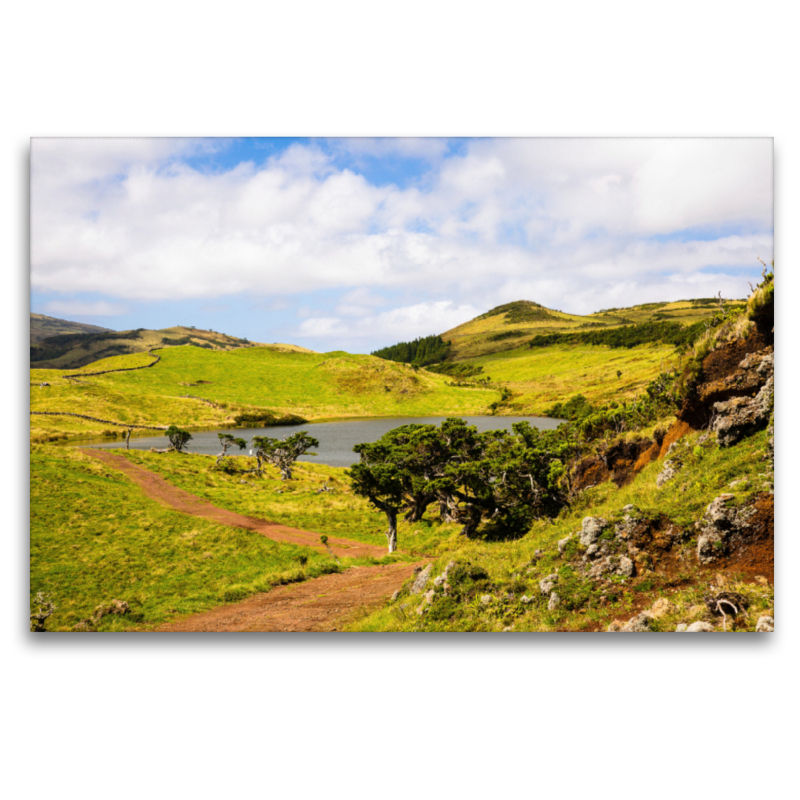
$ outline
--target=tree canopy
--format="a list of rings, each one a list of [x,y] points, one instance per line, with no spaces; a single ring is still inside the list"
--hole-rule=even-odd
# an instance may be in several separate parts
[[[460,418],[449,418],[438,427],[431,425],[405,425],[390,431],[374,443],[358,444],[354,449],[362,460],[347,471],[355,493],[367,498],[375,508],[385,513],[389,524],[387,535],[390,553],[396,548],[398,512],[405,509],[407,521],[418,521],[432,502],[437,502],[443,518],[462,524],[462,535],[473,537],[482,521],[491,520],[506,530],[520,530],[536,516],[553,515],[563,504],[565,499],[558,483],[565,469],[562,459],[573,446],[566,438],[553,431],[540,431],[523,422],[513,425],[513,431],[492,431],[481,433]]]
[[[281,440],[264,436],[257,436],[253,438],[259,474],[266,463],[272,464],[279,469],[283,480],[292,480],[292,466],[297,459],[304,454],[315,455],[306,452],[314,447],[319,447],[319,441],[304,432],[298,432]]]

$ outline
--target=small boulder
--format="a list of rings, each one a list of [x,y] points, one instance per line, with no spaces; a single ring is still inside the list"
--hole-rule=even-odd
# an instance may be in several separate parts
[[[652,606],[649,611],[650,616],[657,619],[672,611],[672,606],[666,598],[659,598]]]
[[[558,541],[557,545],[559,554],[563,554],[564,551],[568,543],[574,538],[575,538],[576,534],[571,534]]]
[[[549,599],[548,606],[548,610],[553,611],[559,606],[561,601],[559,597],[556,592],[552,592]]]
[[[542,595],[546,595],[550,594],[553,588],[558,581],[558,574],[551,574],[542,579],[539,583],[540,590]]]
[[[523,604],[529,604],[533,602],[533,598],[526,595],[524,595],[520,598],[520,602]]]
[[[398,598],[400,594],[400,590],[398,588],[392,595],[390,600],[391,602],[395,602]]]
[[[432,571],[432,565],[429,564],[419,572],[410,589],[410,594],[415,595],[421,593],[429,579]]]
[[[685,632],[714,632],[715,628],[709,623],[704,621],[698,621],[693,623],[687,627]]]
[[[665,460],[661,471],[657,477],[656,482],[657,487],[660,488],[665,484],[674,478],[677,474],[679,467],[676,463],[671,460]]]
[[[599,517],[587,517],[583,519],[581,531],[579,535],[580,543],[584,546],[588,546],[595,543],[599,538],[604,529],[607,525],[607,521]]]
[[[485,606],[490,604],[491,603],[493,599],[492,595],[486,594],[487,595],[482,595],[480,599],[481,604]]]
[[[681,623],[676,626],[675,632],[686,632],[689,626],[685,623]]]
[[[774,632],[774,617],[765,615],[760,617],[757,622],[755,630],[757,632]]]
[[[652,632],[652,629],[650,625],[651,619],[650,615],[646,612],[642,612],[629,620],[625,626],[621,628],[621,632]]]

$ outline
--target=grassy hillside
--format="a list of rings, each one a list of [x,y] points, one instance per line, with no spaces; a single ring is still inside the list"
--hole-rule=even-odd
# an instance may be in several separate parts
[[[603,346],[575,345],[558,345],[551,347],[531,350],[525,347],[470,359],[469,364],[482,367],[481,377],[487,377],[511,391],[511,397],[498,408],[498,413],[513,415],[518,414],[542,415],[547,407],[562,402],[577,394],[582,394],[591,401],[628,399],[640,393],[648,383],[672,362],[677,367],[679,360],[673,347],[658,345],[649,345],[628,349],[613,349]]]
[[[728,492],[731,505],[740,505],[757,493],[772,490],[771,481],[762,474],[767,433],[762,432],[727,450],[711,441],[700,442],[700,433],[688,436],[681,446],[687,456],[680,478],[659,488],[656,481],[664,462],[653,462],[629,485],[621,489],[609,482],[586,491],[554,521],[539,520],[521,540],[503,542],[471,541],[455,538],[441,541],[432,575],[439,575],[451,560],[470,565],[486,574],[464,582],[466,596],[438,597],[427,614],[415,613],[424,597],[410,595],[407,589],[395,602],[354,624],[351,629],[363,631],[524,630],[606,630],[615,619],[625,619],[663,599],[664,613],[652,625],[655,630],[674,631],[677,624],[711,619],[703,601],[710,583],[745,596],[749,602],[747,613],[739,618],[739,628],[753,629],[760,614],[774,614],[774,588],[734,569],[719,576],[720,568],[699,567],[695,554],[697,543],[693,525],[713,498]],[[556,543],[578,530],[587,514],[615,522],[623,519],[626,507],[638,517],[654,520],[665,518],[687,532],[675,552],[663,553],[663,562],[640,567],[636,577],[595,583],[581,579],[561,557]],[[538,585],[542,578],[559,573],[561,604],[552,610]],[[658,558],[657,546],[650,551]]]
[[[644,304],[627,308],[606,310],[583,316],[548,309],[530,301],[519,301],[500,306],[472,320],[441,334],[442,338],[451,345],[449,360],[462,361],[513,349],[537,334],[577,332],[613,328],[646,322],[673,321],[683,325],[688,325],[711,316],[718,307],[717,300],[708,299]],[[744,308],[744,301],[732,301],[736,306]]]
[[[30,312],[30,344],[33,345],[48,337],[66,334],[92,334],[114,332],[110,329],[90,324],[79,323]]]
[[[183,345],[157,351],[162,361],[150,368],[74,379],[65,376],[105,369],[123,368],[153,359],[143,354],[105,359],[81,371],[31,370],[31,410],[72,412],[124,423],[158,426],[173,423],[194,428],[232,425],[237,414],[268,410],[299,415],[309,420],[321,418],[484,413],[489,404],[499,398],[497,389],[451,387],[446,377],[364,355],[351,355],[341,352],[324,354],[282,351],[258,346],[218,352]],[[31,417],[32,440],[43,441],[57,437],[101,435],[114,428],[85,420],[35,415]],[[51,384],[42,389],[40,382]]]
[[[93,331],[66,330],[56,335],[48,335],[35,341],[31,338],[30,360],[32,368],[59,369],[76,369],[90,365],[104,358],[117,355],[146,352],[158,348],[191,344],[199,348],[214,350],[228,350],[236,348],[256,346],[246,340],[220,333],[181,326],[158,330],[141,329],[117,332],[100,329]],[[276,344],[272,345],[259,345],[280,351],[297,352],[311,352],[295,345]]]
[[[68,630],[92,614],[97,606],[119,598],[131,604],[130,615],[104,617],[98,629],[119,630],[138,625],[159,623],[177,615],[208,609],[287,582],[301,580],[339,569],[328,557],[311,548],[275,542],[254,532],[225,526],[175,512],[145,497],[127,478],[73,449],[38,447],[31,451],[31,484],[30,581],[31,599],[40,591],[50,594],[58,610],[48,622],[48,630]]]

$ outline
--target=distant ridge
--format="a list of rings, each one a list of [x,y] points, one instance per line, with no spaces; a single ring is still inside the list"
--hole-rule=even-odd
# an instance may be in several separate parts
[[[105,333],[111,331],[111,329],[89,324],[75,322],[30,312],[30,345],[35,344],[50,336],[66,334],[97,333]]]

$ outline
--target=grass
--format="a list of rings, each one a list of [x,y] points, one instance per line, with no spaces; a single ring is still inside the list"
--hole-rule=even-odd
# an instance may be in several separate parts
[[[352,624],[352,631],[446,631],[467,630],[498,631],[507,628],[532,631],[561,630],[605,630],[613,619],[627,619],[663,596],[670,602],[670,610],[656,623],[660,630],[674,630],[678,622],[690,623],[698,619],[711,619],[700,605],[714,570],[700,570],[694,555],[693,525],[714,498],[725,492],[734,495],[733,503],[742,503],[754,493],[772,488],[763,459],[767,433],[761,432],[730,448],[720,448],[712,438],[700,445],[697,433],[683,438],[670,457],[684,462],[676,478],[659,489],[655,480],[664,462],[654,462],[644,469],[631,484],[619,490],[609,481],[585,492],[554,521],[539,520],[522,539],[503,543],[451,539],[438,555],[432,575],[440,574],[450,559],[479,566],[489,574],[489,582],[456,603],[442,596],[433,603],[443,603],[443,612],[416,614],[422,596],[413,597],[404,592],[398,600]],[[565,570],[564,561],[558,557],[556,542],[580,529],[583,517],[591,515],[613,520],[622,518],[622,508],[631,503],[642,517],[655,518],[663,514],[690,534],[684,546],[685,566],[670,574],[644,571],[632,579],[617,579],[613,588],[599,588]],[[725,588],[742,592],[752,602],[743,621],[751,631],[758,617],[774,608],[773,588],[743,581],[736,574],[727,576]],[[561,572],[561,593],[575,602],[572,609],[568,602],[551,612],[537,584],[544,576]],[[488,593],[493,599],[485,606],[479,598]],[[732,488],[728,484],[743,477],[747,480]],[[522,603],[523,594],[534,599],[531,603]]]
[[[514,396],[503,406],[502,414],[543,414],[545,409],[554,404],[564,402],[576,394],[582,394],[592,402],[614,399],[618,400],[629,399],[641,393],[649,382],[672,362],[678,364],[674,348],[669,346],[651,345],[627,349],[613,349],[603,346],[579,345],[560,345],[541,349],[520,348],[474,359],[470,363],[483,366],[483,375],[488,375],[493,381],[509,388]],[[623,374],[617,378],[617,370]]]
[[[491,339],[495,335],[515,331],[520,339],[528,339],[538,334],[563,333],[591,329],[598,326],[611,328],[629,324],[663,320],[674,321],[687,325],[712,316],[717,306],[708,303],[700,304],[688,300],[668,303],[647,304],[588,315],[579,315],[544,309],[550,318],[538,320],[517,319],[513,310],[490,316],[482,315],[442,334],[442,338],[451,343],[453,360],[460,361],[500,353],[516,343],[513,336],[503,340]],[[734,301],[734,305],[744,308],[744,301]]]
[[[385,514],[375,510],[365,499],[353,494],[343,468],[297,462],[293,469],[293,481],[281,481],[277,468],[267,467],[262,477],[238,471],[255,466],[255,459],[240,457],[229,459],[236,471],[229,473],[214,467],[214,456],[175,453],[157,454],[141,451],[119,451],[130,460],[160,474],[171,483],[222,508],[319,533],[380,546],[386,545],[385,531],[387,526]],[[401,555],[414,556],[438,552],[445,542],[452,542],[461,526],[426,519],[425,523],[409,524],[401,519],[398,526],[398,547]],[[325,483],[333,491],[319,492]]]
[[[230,427],[235,413],[270,409],[282,413],[294,413],[308,419],[339,417],[360,417],[486,413],[487,406],[499,397],[496,389],[450,387],[446,376],[436,375],[370,356],[341,353],[316,354],[257,347],[226,351],[211,351],[188,346],[160,349],[161,362],[153,368],[88,377],[75,382],[65,379],[63,370],[31,370],[31,411],[63,411],[84,414],[107,420],[156,426],[174,423],[191,428]],[[63,438],[101,436],[110,426],[60,417],[32,416],[32,440],[47,441]],[[122,356],[101,361],[104,370],[126,365],[140,356]],[[38,387],[43,380],[51,385],[47,388]]]
[[[30,598],[40,591],[50,593],[58,609],[47,623],[48,630],[67,630],[92,614],[97,606],[118,598],[130,603],[131,615],[105,617],[99,628],[103,630],[123,630],[131,627],[154,625],[180,615],[206,610],[269,589],[275,585],[314,577],[340,568],[328,556],[310,548],[275,542],[251,531],[224,526],[171,511],[150,500],[126,478],[76,450],[34,446],[31,456]]]

